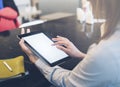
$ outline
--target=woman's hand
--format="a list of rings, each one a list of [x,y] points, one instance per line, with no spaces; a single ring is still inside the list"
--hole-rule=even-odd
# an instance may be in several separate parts
[[[69,55],[73,57],[80,58],[84,58],[86,54],[83,53],[77,49],[73,43],[66,38],[65,37],[57,36],[57,38],[53,38],[52,40],[56,42],[52,45],[54,45],[59,49],[63,50],[65,52]]]
[[[27,55],[32,63],[35,63],[37,60],[38,59],[37,56],[35,56],[32,52],[25,44],[23,39],[21,39],[19,43],[19,44],[21,48]],[[22,35],[23,33],[24,35],[25,31],[22,27],[21,32]],[[30,31],[30,29],[27,29],[27,33],[31,32]]]

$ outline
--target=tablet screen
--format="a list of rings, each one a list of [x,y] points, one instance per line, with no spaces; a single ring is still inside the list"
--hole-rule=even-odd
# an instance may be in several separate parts
[[[38,34],[28,35],[22,38],[32,47],[32,48],[46,60],[49,64],[53,64],[54,63],[62,60],[66,58],[67,57],[69,56],[64,52],[63,51],[58,49],[58,48],[55,47],[57,46],[52,46],[52,45],[54,42],[43,33],[36,33]]]

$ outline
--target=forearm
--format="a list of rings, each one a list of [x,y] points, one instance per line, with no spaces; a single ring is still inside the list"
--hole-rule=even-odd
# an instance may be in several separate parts
[[[74,54],[72,56],[70,53],[70,56],[81,59],[85,58],[86,54],[80,51],[81,50],[77,50],[74,52],[75,51],[71,52]]]
[[[40,59],[36,61],[35,64],[40,71],[46,78],[47,79],[53,84],[61,87],[65,84],[62,82],[63,78],[64,78],[69,75],[70,71],[64,69],[58,66],[52,67],[50,67],[50,66],[46,64],[42,61]]]
[[[53,72],[55,68],[51,67],[47,64],[46,63],[39,59],[34,63],[36,66],[40,71],[46,78],[47,79],[50,81],[51,81],[51,77],[52,73]]]
[[[80,52],[80,58],[79,56],[80,59],[83,58],[81,59],[85,58],[86,54],[82,52]]]

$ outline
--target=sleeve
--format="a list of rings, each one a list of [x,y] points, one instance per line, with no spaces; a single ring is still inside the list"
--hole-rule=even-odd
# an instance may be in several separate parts
[[[9,19],[16,19],[17,17],[18,16],[16,11],[10,7],[6,7],[0,10],[0,17],[6,18]]]
[[[4,7],[10,7],[16,11],[18,16],[19,14],[19,12],[17,7],[14,1],[15,0],[3,0],[4,2],[3,1]]]
[[[39,59],[35,62],[35,64],[40,71],[46,78],[47,79],[52,83],[57,86],[58,86],[58,85],[59,81],[63,78],[62,77],[66,75],[66,77],[68,73],[69,75],[69,70],[66,70],[58,66],[52,67],[51,67]],[[59,72],[57,74],[59,73],[60,75],[61,76],[57,75],[58,76],[56,77],[60,79],[57,79],[58,82],[56,84],[53,80],[52,82],[53,78],[53,73],[54,75],[57,70]],[[62,75],[62,73],[63,73],[63,74]],[[61,78],[59,78],[59,77],[60,77]],[[62,82],[61,81],[61,83],[62,83]],[[60,85],[60,84],[59,83],[59,85]]]
[[[100,71],[102,71],[101,67],[97,66],[97,65],[94,60],[93,61],[90,57],[90,59],[86,57],[86,59],[82,60],[72,71],[64,70],[66,69],[59,68],[55,70],[53,71],[55,72],[51,72],[54,74],[51,74],[51,82],[56,85],[60,87],[100,87],[100,84],[102,84],[102,79],[104,82],[103,78],[103,74],[101,73],[104,73]]]
[[[42,63],[42,62],[38,60],[36,63],[36,65],[49,81],[55,85],[59,87],[106,87],[107,85],[105,81],[106,81],[111,77],[108,73],[110,69],[108,65],[104,65],[106,64],[106,61],[104,60],[106,52],[102,52],[97,50],[96,52],[96,50],[92,50],[92,52],[88,53],[86,57],[71,71],[67,70],[57,66],[58,67],[50,67],[43,64]],[[101,56],[102,55],[104,56]]]

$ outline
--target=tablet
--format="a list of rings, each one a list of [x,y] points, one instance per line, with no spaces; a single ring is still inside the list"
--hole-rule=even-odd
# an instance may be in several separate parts
[[[40,32],[41,33],[30,33],[26,34],[18,35],[19,38],[23,38],[25,41],[25,42],[36,55],[40,58],[41,58],[47,63],[51,66],[53,66],[61,63],[64,62],[64,61],[69,59],[67,54],[63,51],[57,48],[55,47],[57,46],[52,46],[53,42],[54,43],[50,38],[49,36],[44,33]]]

